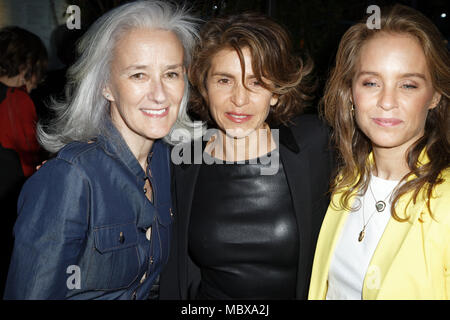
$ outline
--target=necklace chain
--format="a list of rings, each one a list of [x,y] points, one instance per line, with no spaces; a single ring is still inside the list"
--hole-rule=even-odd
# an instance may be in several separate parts
[[[370,216],[366,224],[365,219],[365,202],[366,200],[364,196],[364,198],[362,206],[363,206],[363,227],[359,234],[358,239],[359,243],[360,242],[364,239],[365,235],[365,230],[370,221],[376,212],[383,212],[386,206],[386,205],[385,201],[390,197],[395,189],[395,186],[389,193],[385,198],[384,200],[379,200],[378,202],[375,196],[371,187],[371,181],[369,184],[369,189],[375,202],[375,210]]]
[[[386,196],[384,200],[377,200],[371,187],[371,184],[369,184],[369,189],[375,201],[375,208],[377,212],[383,212],[386,206],[386,201],[390,196],[392,193],[392,191]]]

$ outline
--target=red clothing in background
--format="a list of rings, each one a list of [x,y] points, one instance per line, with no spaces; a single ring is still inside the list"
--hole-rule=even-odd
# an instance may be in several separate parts
[[[3,147],[15,150],[19,156],[25,177],[31,176],[35,171],[36,165],[40,164],[40,147],[36,138],[36,128],[37,116],[34,104],[24,87],[20,88],[16,88],[8,87],[0,82],[0,143]]]

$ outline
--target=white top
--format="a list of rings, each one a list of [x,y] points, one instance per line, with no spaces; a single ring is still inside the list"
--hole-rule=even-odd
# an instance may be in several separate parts
[[[386,180],[376,177],[372,175],[366,194],[356,199],[355,206],[362,203],[359,210],[350,212],[346,221],[335,249],[331,262],[328,277],[328,288],[326,300],[361,300],[364,279],[373,254],[380,239],[390,218],[391,202],[391,197],[393,189],[397,186],[398,181]],[[381,212],[376,212],[374,195],[377,200],[383,200],[386,204],[385,209]],[[366,223],[365,236],[361,242],[357,241],[362,228]]]

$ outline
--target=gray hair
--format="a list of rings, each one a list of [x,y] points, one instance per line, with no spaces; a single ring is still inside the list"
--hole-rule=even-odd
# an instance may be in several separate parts
[[[78,46],[80,57],[74,65],[67,71],[67,82],[65,92],[65,101],[59,102],[53,99],[50,106],[55,115],[55,119],[46,124],[39,122],[37,126],[37,132],[39,141],[44,148],[51,152],[57,152],[67,144],[73,141],[89,141],[96,137],[103,132],[105,121],[109,116],[109,102],[103,97],[102,92],[108,81],[110,73],[110,64],[114,47],[122,35],[129,30],[137,28],[160,29],[169,30],[175,33],[180,40],[184,48],[184,62],[186,69],[191,61],[192,49],[199,38],[197,19],[190,15],[184,7],[179,7],[169,3],[160,1],[136,1],[113,9],[98,19],[82,38]],[[187,76],[185,76],[185,89],[176,123],[171,132],[178,129],[189,130],[204,124],[192,122],[186,112],[189,92]],[[170,144],[169,134],[165,139]]]

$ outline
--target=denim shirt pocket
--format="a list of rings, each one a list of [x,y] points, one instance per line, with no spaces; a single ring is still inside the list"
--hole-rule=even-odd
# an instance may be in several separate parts
[[[140,270],[140,262],[138,250],[138,239],[137,230],[135,222],[131,222],[122,224],[101,226],[94,229],[94,249],[90,258],[88,276],[87,282],[92,289],[97,290],[115,290],[129,287],[137,278]]]
[[[166,203],[158,205],[157,210],[158,214],[157,215],[157,219],[159,224],[165,227],[171,226],[173,219],[172,204],[169,202],[170,203]]]

